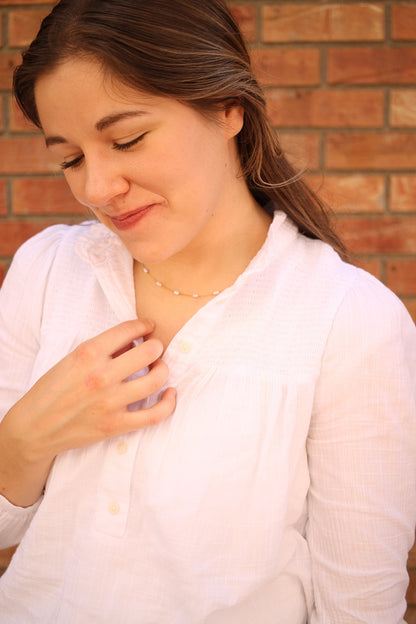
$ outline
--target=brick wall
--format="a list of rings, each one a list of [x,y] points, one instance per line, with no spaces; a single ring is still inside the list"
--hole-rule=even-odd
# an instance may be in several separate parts
[[[283,144],[296,166],[307,168],[307,178],[335,210],[338,228],[360,264],[383,281],[402,298],[416,320],[416,119],[416,2],[371,2],[310,2],[303,0],[231,0],[231,4],[249,43],[256,71],[266,89],[270,115],[279,132]],[[13,104],[10,95],[11,70],[19,58],[19,49],[30,41],[41,19],[54,3],[49,0],[0,0],[1,15],[0,44],[0,281],[15,250],[25,239],[51,223],[78,221],[84,210],[74,202],[63,181],[49,163],[41,137],[25,123]],[[416,553],[412,553],[409,562],[411,583],[408,594],[409,602],[416,605]],[[409,607],[408,622],[416,622],[416,608]],[[0,565],[6,566],[10,553],[0,554]]]

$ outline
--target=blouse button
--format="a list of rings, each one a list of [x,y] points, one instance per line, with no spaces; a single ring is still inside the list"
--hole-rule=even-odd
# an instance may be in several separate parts
[[[116,502],[111,502],[109,505],[108,509],[110,514],[113,515],[117,515],[120,511],[120,505]]]
[[[179,351],[184,354],[189,354],[192,348],[192,347],[190,343],[185,341],[181,341],[178,346]]]
[[[116,448],[118,453],[121,455],[126,454],[128,449],[127,443],[124,441],[119,441],[117,444]]]

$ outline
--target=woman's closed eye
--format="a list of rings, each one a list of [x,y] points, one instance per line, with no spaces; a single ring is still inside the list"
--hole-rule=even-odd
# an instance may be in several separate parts
[[[60,164],[60,168],[63,170],[66,170],[70,168],[75,168],[80,165],[83,159],[83,155],[81,155],[77,157],[70,161],[65,161]]]
[[[125,143],[114,143],[113,148],[114,150],[118,151],[122,151],[127,150],[132,147],[136,145],[138,143],[145,137],[147,133],[144,133]]]
[[[112,148],[117,151],[126,151],[133,147],[137,144],[144,138],[147,133],[144,133],[125,143],[114,143]],[[63,170],[66,170],[70,168],[75,168],[79,166],[83,160],[84,156],[80,154],[79,156],[69,161],[65,161],[60,164],[60,168]]]

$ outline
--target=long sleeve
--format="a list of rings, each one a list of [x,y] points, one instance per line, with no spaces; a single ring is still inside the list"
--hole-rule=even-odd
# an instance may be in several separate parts
[[[416,509],[416,329],[402,304],[381,284],[368,275],[357,282],[347,294],[338,310],[326,348],[314,404],[314,408],[307,446],[310,473],[309,514],[307,537],[311,553],[315,607],[310,624],[401,624],[406,607],[405,596],[408,580],[406,569],[407,554],[413,543]]]
[[[39,334],[42,316],[43,295],[46,281],[62,230],[66,226],[58,226],[46,230],[23,245],[16,254],[0,291],[0,420],[28,389],[33,366],[39,347]],[[28,508],[16,507],[0,495],[0,549],[15,544],[20,540],[38,507],[38,503]]]

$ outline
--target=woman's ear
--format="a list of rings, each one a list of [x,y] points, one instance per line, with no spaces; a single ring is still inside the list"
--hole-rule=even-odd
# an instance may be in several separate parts
[[[224,103],[223,120],[227,133],[227,138],[232,138],[238,135],[242,128],[244,124],[244,110],[239,102],[238,98],[228,98]]]

